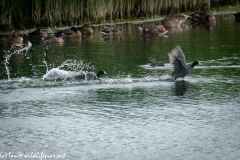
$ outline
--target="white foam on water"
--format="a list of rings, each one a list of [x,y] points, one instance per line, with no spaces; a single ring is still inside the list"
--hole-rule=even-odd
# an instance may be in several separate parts
[[[163,66],[157,66],[153,67],[149,65],[151,64],[139,65],[140,68],[142,68],[150,70],[166,70],[173,69],[173,66],[169,63],[165,63],[165,65]]]
[[[47,80],[51,81],[60,80],[58,79],[63,80],[69,78],[75,78],[73,77],[77,76],[77,72],[69,71],[62,70],[58,68],[52,68],[52,69],[48,71],[44,76],[43,74],[43,80]]]
[[[213,66],[198,66],[194,68],[195,70],[195,68],[198,69],[214,69],[227,68],[240,68],[240,65],[224,65],[226,66],[219,65],[215,65]]]
[[[135,81],[130,77],[132,76],[128,75],[124,78],[124,76],[123,78],[109,79],[105,78],[107,79],[104,78],[104,79],[101,78],[99,82],[99,83],[104,84],[125,84],[132,83]],[[122,77],[122,76],[118,76],[121,77]]]

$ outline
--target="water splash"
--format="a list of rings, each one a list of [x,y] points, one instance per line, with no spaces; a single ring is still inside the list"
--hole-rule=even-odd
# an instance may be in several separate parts
[[[60,68],[52,68],[52,69],[48,71],[44,76],[43,74],[43,80],[53,81],[62,80],[66,80],[68,78],[72,78],[76,76],[78,74],[75,72],[69,71],[58,69]]]
[[[124,77],[122,76],[124,75],[119,75],[118,78],[114,79],[100,79],[99,83],[102,84],[125,84],[134,83],[135,80],[133,80],[130,74]]]
[[[5,67],[8,78],[8,81],[11,81],[10,72],[9,65],[9,61],[12,56],[16,54],[20,54],[21,52],[25,51],[27,52],[32,46],[32,42],[31,44],[28,40],[28,44],[23,48],[19,50],[16,50],[12,52],[11,49],[10,49],[5,52],[6,54],[4,57],[4,61],[3,63]]]
[[[46,52],[44,52],[44,58],[43,63],[45,64],[46,68],[46,73],[48,73],[49,69],[48,70],[48,65],[46,59]]]
[[[91,62],[78,61],[73,59],[69,59],[64,62],[58,67],[57,68],[66,70],[71,71],[79,72],[80,71],[84,71],[95,70],[95,68],[92,64],[91,66]]]
[[[44,76],[43,74],[43,80],[47,80],[54,81],[60,80],[64,81],[68,79],[74,79],[77,75],[82,74],[86,74],[89,72],[87,71],[95,70],[95,67],[89,62],[79,61],[72,59],[68,59],[59,66],[57,68],[53,68],[49,70],[47,68],[47,72]],[[45,63],[46,65],[47,66],[47,63]]]

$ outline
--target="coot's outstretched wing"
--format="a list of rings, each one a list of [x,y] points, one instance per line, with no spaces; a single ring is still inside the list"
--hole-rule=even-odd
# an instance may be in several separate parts
[[[180,77],[184,77],[185,75],[185,70],[186,72],[188,67],[185,60],[185,56],[180,47],[180,46],[177,45],[170,53],[168,53],[170,61],[170,63],[174,66],[174,70],[171,75],[172,76],[176,78]]]
[[[170,61],[171,64],[177,67],[180,65],[181,65],[186,68],[187,66],[185,59],[185,56],[180,46],[177,45],[170,53],[168,53]],[[179,65],[179,61],[181,62]]]

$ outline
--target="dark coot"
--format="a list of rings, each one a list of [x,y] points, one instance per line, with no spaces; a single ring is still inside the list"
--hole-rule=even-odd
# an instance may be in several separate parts
[[[102,70],[97,73],[97,74],[93,72],[89,72],[85,74],[81,74],[75,77],[77,79],[83,79],[92,80],[99,79],[99,77],[103,74],[108,74],[103,70]]]
[[[170,62],[174,67],[174,71],[171,74],[172,78],[176,79],[179,78],[183,78],[191,72],[195,66],[200,64],[199,61],[197,61],[193,62],[189,67],[186,63],[185,58],[184,52],[183,54],[181,47],[177,45],[175,48],[174,47],[170,53],[168,53]]]

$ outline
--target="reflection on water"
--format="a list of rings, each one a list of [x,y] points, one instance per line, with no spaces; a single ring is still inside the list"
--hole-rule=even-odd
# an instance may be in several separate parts
[[[168,36],[155,39],[141,40],[137,28],[141,24],[122,24],[123,34],[121,40],[113,39],[109,40],[103,40],[99,27],[94,27],[94,36],[89,40],[84,40],[78,43],[67,43],[62,46],[54,46],[34,45],[17,57],[11,56],[6,66],[4,55],[0,57],[1,62],[0,83],[0,126],[1,143],[0,152],[4,153],[31,152],[43,152],[47,154],[66,154],[66,159],[216,159],[236,159],[240,158],[239,147],[240,94],[239,89],[240,68],[239,57],[240,47],[238,43],[239,39],[238,33],[239,25],[234,22],[234,17],[227,16],[225,17],[217,17],[217,25],[209,30],[202,28],[193,29],[189,27],[180,31],[169,32]],[[169,75],[173,69],[169,62],[167,53],[177,44],[181,46],[185,54],[187,63],[200,59],[202,65],[196,67],[186,78],[173,81]],[[76,80],[70,77],[81,71],[88,72],[92,71],[96,72],[103,69],[108,73],[98,80]],[[164,62],[166,66],[156,67],[149,66],[148,57],[153,57]],[[43,77],[53,78],[46,82]],[[2,43],[0,48],[6,53]],[[51,70],[56,72],[51,74]],[[11,80],[7,80],[9,75]]]
[[[184,96],[188,89],[189,85],[190,84],[186,84],[188,83],[183,80],[179,81],[176,81],[175,84],[175,88],[174,92],[175,90],[175,95],[178,96]]]

